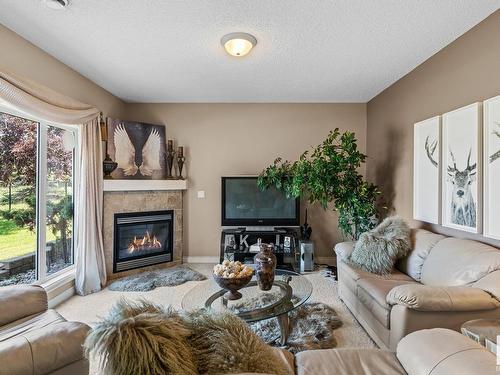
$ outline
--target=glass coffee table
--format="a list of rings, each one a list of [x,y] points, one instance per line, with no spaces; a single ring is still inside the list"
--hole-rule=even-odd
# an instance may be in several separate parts
[[[191,310],[203,308],[210,308],[216,311],[230,311],[240,318],[249,323],[274,318],[278,319],[280,330],[280,343],[283,347],[287,342],[289,331],[289,320],[288,313],[300,306],[310,297],[313,289],[312,285],[307,278],[295,272],[277,269],[274,283],[271,291],[261,291],[254,276],[248,285],[238,291],[243,295],[241,299],[233,301],[225,299],[223,296],[226,291],[220,288],[211,277],[192,288],[184,297],[182,301],[182,309]]]

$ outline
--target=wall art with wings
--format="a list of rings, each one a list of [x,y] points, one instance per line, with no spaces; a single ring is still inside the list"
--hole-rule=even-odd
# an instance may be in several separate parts
[[[107,121],[109,138],[108,149],[111,158],[118,163],[118,167],[112,174],[113,178],[118,179],[163,179],[166,174],[166,168],[163,156],[165,153],[165,146],[166,142],[164,125],[156,125],[138,122],[124,121],[108,118]]]

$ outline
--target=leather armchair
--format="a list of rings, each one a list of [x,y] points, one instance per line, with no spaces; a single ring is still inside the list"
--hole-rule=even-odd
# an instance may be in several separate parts
[[[54,310],[48,309],[47,295],[44,289],[39,286],[18,285],[0,288],[0,375],[42,375],[46,374],[69,375],[81,375],[89,373],[89,365],[83,354],[82,345],[90,328],[86,324],[74,322],[68,322]]]

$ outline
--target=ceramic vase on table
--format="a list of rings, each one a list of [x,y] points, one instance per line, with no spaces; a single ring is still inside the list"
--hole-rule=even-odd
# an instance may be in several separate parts
[[[254,260],[256,277],[259,288],[264,291],[267,291],[271,289],[274,282],[277,259],[273,252],[274,248],[272,244],[260,244],[260,252],[255,256]]]

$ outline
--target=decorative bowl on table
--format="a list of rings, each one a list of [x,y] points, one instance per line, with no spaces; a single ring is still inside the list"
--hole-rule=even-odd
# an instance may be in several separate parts
[[[224,294],[224,298],[228,300],[237,300],[241,298],[242,294],[238,290],[246,286],[251,280],[253,276],[254,270],[238,261],[236,262],[226,260],[221,264],[214,266],[213,275],[215,281],[221,288],[228,291]]]

